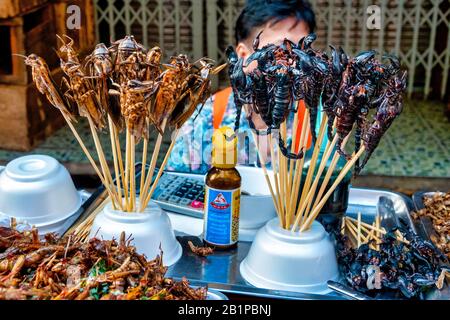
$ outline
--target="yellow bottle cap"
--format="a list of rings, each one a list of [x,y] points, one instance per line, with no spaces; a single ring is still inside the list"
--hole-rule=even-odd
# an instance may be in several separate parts
[[[212,166],[220,168],[232,168],[236,166],[237,162],[237,137],[234,131],[229,127],[225,126],[215,130],[212,139],[213,146],[212,151]]]

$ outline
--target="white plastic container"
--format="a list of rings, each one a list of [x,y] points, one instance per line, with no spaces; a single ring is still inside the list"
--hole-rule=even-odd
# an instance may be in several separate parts
[[[173,231],[170,220],[166,213],[154,202],[150,201],[149,205],[142,213],[136,212],[129,213],[118,210],[114,210],[111,203],[107,204],[103,210],[96,217],[93,223],[90,233],[90,238],[96,237],[101,239],[110,240],[113,238],[118,239],[123,231],[134,240],[130,243],[135,246],[138,252],[146,255],[147,259],[152,260],[160,253],[160,245],[163,252],[163,261],[164,265],[170,266],[178,261],[182,254],[182,249],[180,244],[177,240]]]
[[[338,280],[339,276],[337,261],[334,246],[329,236],[325,231],[321,224],[315,221],[310,230],[300,233],[282,229],[277,218],[268,222],[264,227],[259,230],[246,258],[241,262],[240,271],[243,278],[251,284],[259,288],[300,292],[314,294],[326,294],[332,291],[327,286],[327,280]]]
[[[45,155],[31,155],[18,158],[8,163],[6,167],[0,171],[0,215],[16,218],[19,221],[24,221],[39,228],[51,225],[58,225],[72,216],[79,212],[82,202],[81,194],[77,191],[69,174],[66,168],[53,158]]]
[[[264,225],[268,221],[272,219],[276,216],[276,212],[270,192],[262,168],[239,166],[236,169],[238,170],[242,179],[241,192],[248,192],[250,195],[241,194],[241,200],[240,219],[239,226],[243,229],[258,229]],[[270,180],[274,178],[270,170],[268,171]]]

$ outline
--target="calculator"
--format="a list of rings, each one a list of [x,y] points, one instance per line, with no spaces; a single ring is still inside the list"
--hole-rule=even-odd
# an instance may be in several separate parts
[[[204,175],[193,175],[168,172],[164,172],[160,179],[156,188],[152,196],[152,200],[158,204],[164,210],[192,216],[198,218],[203,218],[205,193]]]

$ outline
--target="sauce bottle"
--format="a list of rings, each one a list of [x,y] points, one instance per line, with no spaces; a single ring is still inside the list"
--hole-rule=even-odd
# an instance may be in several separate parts
[[[233,139],[234,131],[228,127],[223,127],[215,130],[212,139],[212,167],[208,172],[205,179],[205,192],[204,231],[203,236],[205,244],[212,246],[218,249],[229,249],[237,246],[239,230],[240,198],[241,176],[235,167],[237,162],[237,135]]]

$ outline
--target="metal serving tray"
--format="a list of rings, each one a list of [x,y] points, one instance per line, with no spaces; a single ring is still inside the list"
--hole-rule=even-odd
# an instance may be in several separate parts
[[[325,300],[347,299],[348,298],[335,292],[325,295],[318,295],[262,289],[256,288],[245,281],[240,274],[239,269],[240,263],[246,256],[251,246],[251,242],[239,242],[238,248],[228,251],[217,251],[212,255],[205,258],[199,257],[193,254],[187,246],[187,242],[190,240],[197,244],[202,243],[199,238],[184,234],[179,234],[178,238],[183,247],[183,256],[177,263],[169,268],[167,275],[176,278],[180,278],[184,276],[195,285],[207,285],[211,288],[226,293],[237,295],[243,295],[255,297],[276,299]],[[411,199],[398,193],[382,190],[355,188],[350,189],[348,208],[346,214],[350,216],[354,217],[361,211],[363,221],[371,223],[376,215],[378,199],[382,196],[389,198],[394,204],[395,213],[400,220],[404,220],[407,224],[413,227],[409,213],[413,208]]]

